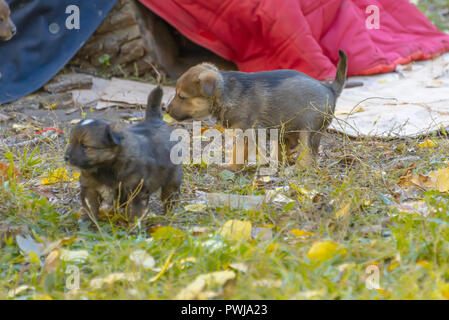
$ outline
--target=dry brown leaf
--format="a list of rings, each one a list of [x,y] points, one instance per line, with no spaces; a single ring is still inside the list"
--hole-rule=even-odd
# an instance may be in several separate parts
[[[57,248],[56,250],[54,250],[46,257],[43,270],[44,272],[49,273],[53,271],[56,271],[59,265],[59,262],[60,252]]]
[[[445,169],[440,169],[436,171],[429,173],[432,178],[434,182],[434,186],[432,186],[440,192],[448,192],[449,190],[449,168],[443,168]]]
[[[43,255],[45,255],[51,252],[65,244],[70,244],[76,241],[81,241],[82,239],[75,236],[71,237],[67,237],[67,238],[60,239],[49,244],[46,248],[43,253]]]
[[[411,177],[407,176],[402,178],[397,182],[399,186],[406,187],[411,185],[415,185],[423,189],[428,190],[437,190],[440,192],[449,192],[449,168],[444,168],[436,171],[431,172],[427,175],[418,174]]]
[[[0,162],[0,181],[5,181],[9,180],[9,176],[10,164],[7,164]],[[21,177],[21,174],[17,168],[13,165],[12,170],[12,176],[16,178],[16,179]]]

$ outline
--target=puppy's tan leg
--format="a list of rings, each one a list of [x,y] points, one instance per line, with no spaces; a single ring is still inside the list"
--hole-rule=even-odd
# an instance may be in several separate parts
[[[292,148],[290,143],[289,141],[285,141],[283,142],[279,142],[278,147],[278,158],[282,163],[291,165],[295,163],[297,154],[295,151],[295,147]]]
[[[101,202],[100,195],[97,191],[82,186],[80,194],[81,200],[85,215],[80,219],[84,220],[88,218],[87,217],[98,219],[99,214],[100,200]]]
[[[232,161],[224,166],[225,169],[232,171],[239,171],[243,170],[244,166],[244,164],[238,164],[237,161],[237,147],[236,143],[234,143],[232,152],[233,156],[232,157]],[[244,149],[244,157],[243,161],[246,162],[248,158],[247,142],[246,144],[246,141],[243,147]]]

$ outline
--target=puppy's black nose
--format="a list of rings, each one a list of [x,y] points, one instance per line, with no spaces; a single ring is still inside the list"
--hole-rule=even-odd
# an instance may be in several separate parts
[[[11,29],[11,32],[13,36],[17,33],[17,29],[15,25],[13,25]]]

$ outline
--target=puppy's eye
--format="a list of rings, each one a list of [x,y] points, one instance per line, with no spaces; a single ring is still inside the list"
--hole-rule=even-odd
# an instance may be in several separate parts
[[[3,18],[0,18],[0,24],[4,22]]]
[[[179,93],[178,92],[178,98],[181,100],[187,99],[186,98],[183,94]]]

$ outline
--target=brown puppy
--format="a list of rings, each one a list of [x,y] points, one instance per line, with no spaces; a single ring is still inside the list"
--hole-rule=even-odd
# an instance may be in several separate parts
[[[182,183],[182,166],[173,164],[170,158],[170,151],[173,144],[170,140],[171,129],[162,119],[160,108],[162,96],[162,89],[158,87],[151,92],[149,97],[145,120],[138,124],[122,130],[112,128],[110,124],[104,120],[86,119],[75,126],[72,131],[70,144],[64,159],[70,164],[81,169],[81,199],[84,210],[97,218],[100,206],[103,202],[110,206],[116,201],[121,207],[125,207],[125,212],[131,220],[142,215],[146,210],[150,195],[161,187],[161,198],[166,212],[170,209]]]
[[[176,95],[167,108],[169,113],[176,120],[199,119],[212,114],[222,125],[228,128],[239,128],[243,130],[250,128],[282,128],[284,132],[281,142],[290,150],[299,144],[305,154],[304,160],[309,165],[318,153],[322,133],[330,124],[337,99],[344,87],[346,78],[347,62],[346,54],[340,50],[340,58],[335,79],[331,84],[320,82],[300,72],[292,70],[280,70],[265,72],[248,73],[227,71],[220,71],[213,65],[205,63],[192,67],[178,79],[176,87]]]
[[[0,0],[0,40],[7,41],[11,39],[16,33],[16,27],[10,18],[10,12],[11,14],[8,4],[4,1],[6,0]]]

